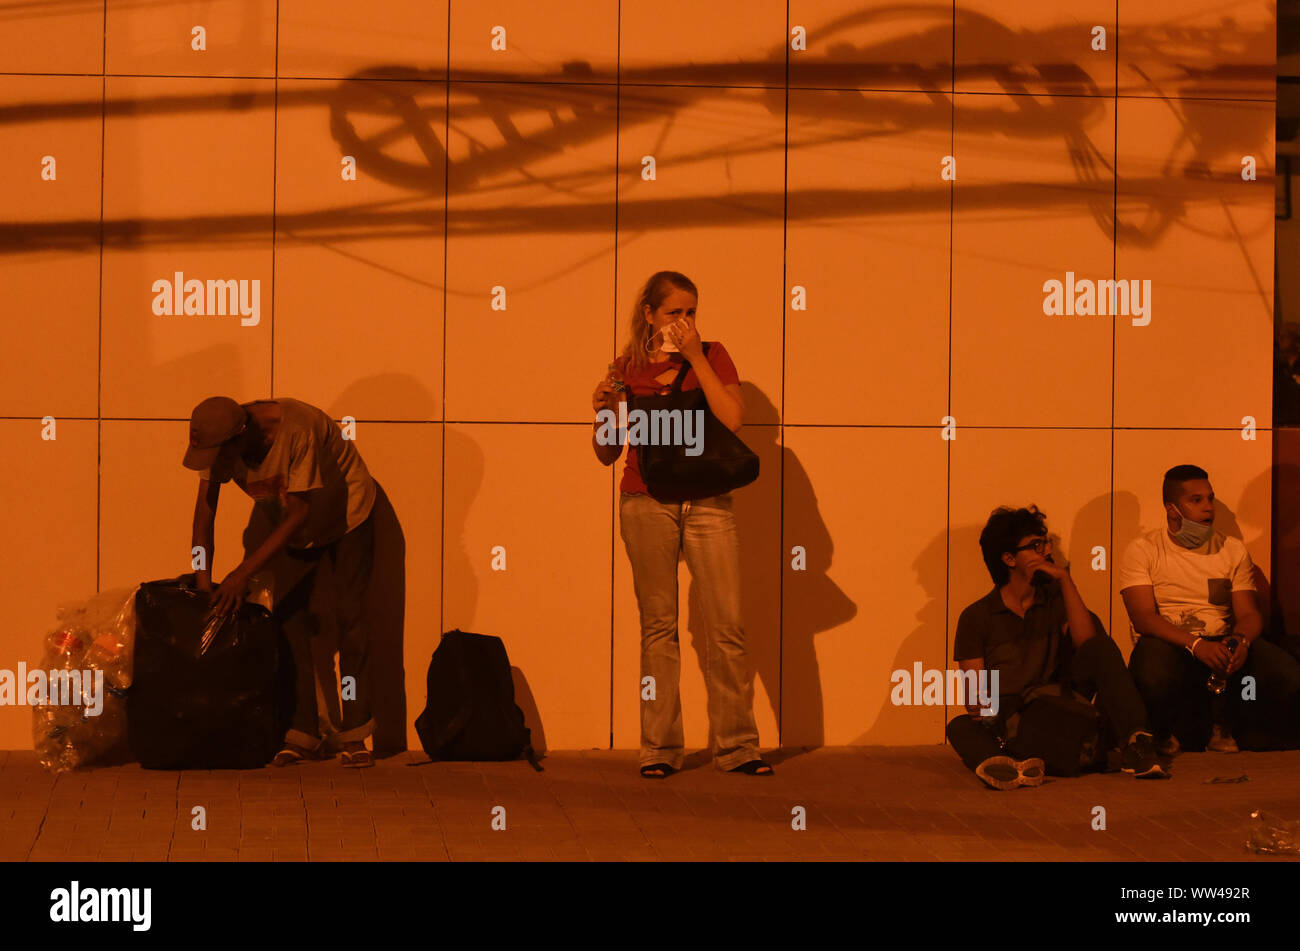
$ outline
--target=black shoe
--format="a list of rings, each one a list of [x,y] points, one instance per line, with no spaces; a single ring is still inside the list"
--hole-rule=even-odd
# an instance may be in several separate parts
[[[1136,778],[1158,779],[1169,778],[1170,774],[1158,760],[1152,735],[1145,732],[1134,734],[1133,740],[1124,747],[1122,752],[1121,767],[1124,772],[1132,774]]]

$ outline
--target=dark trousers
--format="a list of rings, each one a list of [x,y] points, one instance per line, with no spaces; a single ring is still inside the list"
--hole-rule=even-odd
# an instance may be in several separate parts
[[[284,596],[277,596],[275,612],[291,651],[295,674],[295,708],[288,740],[309,747],[319,736],[315,672],[311,640],[318,628],[313,610],[327,600],[337,621],[339,641],[339,673],[342,678],[351,678],[356,697],[346,681],[341,698],[342,728],[338,738],[344,741],[362,740],[373,731],[369,699],[368,634],[364,606],[374,558],[374,518],[369,515],[364,522],[331,544],[311,549],[285,549],[282,571],[296,579]]]
[[[1118,648],[1109,636],[1099,633],[1076,648],[1071,643],[1065,650],[1062,665],[1054,681],[1092,700],[1100,712],[1104,736],[1108,744],[1124,744],[1133,733],[1149,730],[1146,709]],[[1018,758],[1030,758],[1040,753],[1004,743],[1006,719],[1024,705],[1019,695],[1002,695],[997,717],[957,716],[947,726],[948,739],[966,766],[973,770],[988,757],[1000,755],[1014,755]]]
[[[1242,669],[1231,678],[1223,694],[1225,719],[1241,749],[1264,750],[1300,747],[1300,661],[1276,645],[1261,638],[1254,640]],[[1203,751],[1211,733],[1213,696],[1206,687],[1211,670],[1184,649],[1151,635],[1141,636],[1130,658],[1131,673],[1152,717],[1153,730],[1161,741],[1174,733],[1185,750]],[[1255,700],[1242,699],[1244,676],[1255,677]]]

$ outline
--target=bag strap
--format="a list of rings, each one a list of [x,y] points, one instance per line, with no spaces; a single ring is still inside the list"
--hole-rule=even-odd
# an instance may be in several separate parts
[[[681,393],[684,380],[686,376],[692,367],[689,361],[683,358],[683,365],[674,381],[672,385],[671,394],[676,395]],[[703,350],[706,360],[708,355],[709,343],[703,343]]]

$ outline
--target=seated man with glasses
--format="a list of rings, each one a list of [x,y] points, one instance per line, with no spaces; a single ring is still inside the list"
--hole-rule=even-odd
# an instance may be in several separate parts
[[[1016,509],[1001,506],[992,513],[980,536],[981,553],[994,583],[993,591],[962,610],[954,639],[954,657],[962,671],[997,671],[998,706],[983,711],[967,697],[967,713],[948,723],[947,736],[967,767],[992,789],[1041,784],[1045,771],[1076,774],[1082,760],[1097,761],[1086,749],[1123,744],[1120,760],[1122,770],[1139,778],[1163,778],[1169,775],[1157,759],[1146,711],[1121,654],[1096,615],[1086,607],[1068,571],[1052,561],[1044,514],[1032,507]]]

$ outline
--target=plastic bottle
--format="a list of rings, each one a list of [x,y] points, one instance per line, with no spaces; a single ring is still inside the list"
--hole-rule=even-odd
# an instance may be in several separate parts
[[[1207,681],[1207,688],[1213,695],[1219,695],[1223,693],[1227,685],[1227,678],[1216,671],[1213,671]],[[1239,643],[1235,637],[1230,637],[1225,640],[1224,645],[1231,657]]]
[[[109,685],[120,690],[130,686],[131,678],[127,655],[127,644],[125,636],[121,632],[110,631],[97,635],[87,649],[84,658],[85,665],[92,670],[102,670]]]
[[[48,769],[59,773],[93,761],[125,744],[125,694],[132,681],[135,620],[134,606],[135,588],[122,588],[98,593],[87,599],[66,603],[57,610],[57,627],[43,638],[43,651],[40,667],[47,671],[81,670],[82,695],[76,703],[51,703],[33,706],[33,745],[39,762]],[[98,716],[87,715],[93,695],[87,688],[87,676],[94,682],[96,671],[103,671],[102,695],[97,699],[103,706]]]
[[[1251,813],[1248,831],[1247,848],[1255,852],[1274,854],[1300,854],[1300,822],[1288,820],[1262,810],[1256,810]]]
[[[90,638],[88,632],[81,628],[65,627],[52,632],[45,638],[45,652],[40,665],[46,669],[72,669],[78,665],[85,651]]]

